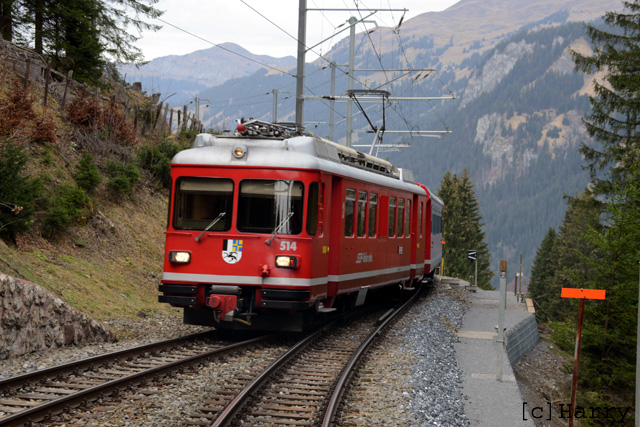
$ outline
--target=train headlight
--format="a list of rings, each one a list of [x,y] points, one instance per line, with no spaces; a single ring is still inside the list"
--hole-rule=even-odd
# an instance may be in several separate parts
[[[294,269],[299,267],[299,262],[298,258],[294,256],[284,255],[278,255],[275,259],[275,265],[280,268],[290,268]]]
[[[234,147],[232,152],[234,157],[238,159],[242,159],[246,154],[247,150],[245,146],[243,145],[239,145]]]
[[[171,263],[186,264],[190,263],[190,260],[191,256],[190,252],[184,251],[170,251],[169,254],[169,260]]]

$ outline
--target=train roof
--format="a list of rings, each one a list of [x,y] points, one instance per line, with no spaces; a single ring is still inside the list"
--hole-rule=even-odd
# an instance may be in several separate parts
[[[225,135],[200,134],[196,136],[193,148],[181,151],[172,158],[172,166],[208,166],[213,165],[228,166],[318,170],[359,180],[402,189],[416,193],[424,193],[423,189],[415,183],[412,171],[394,167],[390,162],[316,136],[295,136],[288,138],[266,138]],[[241,158],[235,157],[233,151],[240,147],[245,153]]]

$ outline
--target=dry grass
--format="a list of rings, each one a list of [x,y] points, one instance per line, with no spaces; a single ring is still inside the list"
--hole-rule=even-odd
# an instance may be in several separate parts
[[[33,233],[19,236],[17,246],[8,246],[0,241],[0,270],[8,274],[34,282],[48,289],[69,304],[98,320],[103,320],[112,317],[133,317],[140,311],[150,314],[159,312],[176,313],[167,306],[157,302],[157,288],[162,271],[166,206],[166,197],[146,190],[139,190],[134,200],[125,200],[118,203],[102,203],[103,208],[94,212],[86,225],[74,227],[58,242],[51,242]]]

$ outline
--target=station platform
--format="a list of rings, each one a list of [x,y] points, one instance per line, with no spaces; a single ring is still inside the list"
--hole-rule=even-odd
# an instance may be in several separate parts
[[[514,376],[506,349],[501,344],[502,358],[502,381],[497,380],[498,356],[495,339],[497,335],[499,296],[499,290],[488,291],[471,287],[464,281],[456,285],[467,289],[470,305],[463,319],[463,326],[458,332],[460,342],[454,344],[458,364],[463,373],[463,394],[465,398],[465,412],[472,426],[534,426],[528,413],[523,414],[523,400]],[[507,332],[532,316],[525,303],[518,302],[512,292],[507,292],[507,301],[505,315],[505,326]]]

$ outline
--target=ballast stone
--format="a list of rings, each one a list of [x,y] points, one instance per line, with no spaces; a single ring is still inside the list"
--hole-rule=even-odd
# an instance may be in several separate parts
[[[19,279],[0,273],[0,360],[46,349],[57,348],[70,345],[77,345],[92,342],[113,342],[117,340],[114,334],[102,325],[65,303],[50,292],[34,283]]]

